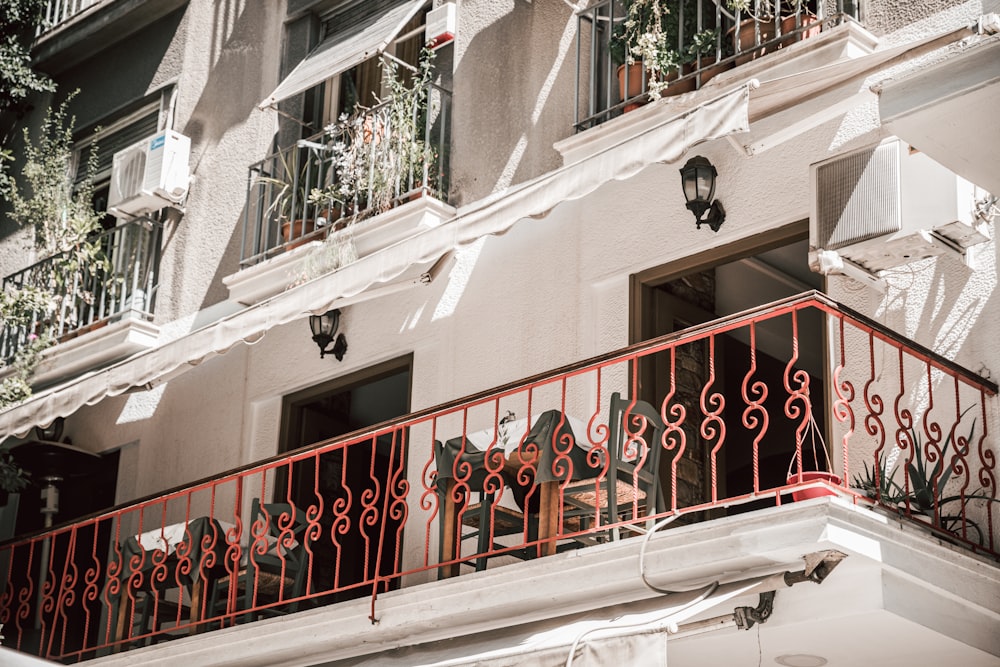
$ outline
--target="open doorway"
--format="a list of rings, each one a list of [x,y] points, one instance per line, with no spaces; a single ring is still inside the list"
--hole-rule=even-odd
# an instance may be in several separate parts
[[[354,443],[348,447],[328,452],[316,459],[306,459],[293,465],[290,489],[287,480],[279,480],[278,498],[286,493],[298,508],[307,508],[316,504],[319,495],[326,510],[320,515],[321,536],[311,546],[314,555],[312,577],[314,591],[339,590],[330,601],[335,602],[371,594],[370,582],[377,575],[389,575],[396,569],[402,529],[400,519],[383,512],[376,512],[378,526],[369,526],[373,508],[384,507],[390,481],[405,472],[406,452],[402,450],[403,439],[383,436]],[[306,447],[376,425],[409,413],[412,357],[407,356],[286,396],[283,401],[281,449],[286,452]],[[335,506],[343,508],[349,530],[333,537],[334,512],[330,511]],[[381,536],[380,548],[372,548],[371,535]],[[363,516],[370,531],[361,530]]]
[[[755,325],[753,346],[746,327],[677,346],[673,361],[667,351],[645,358],[637,368],[640,398],[659,407],[673,387],[671,403],[683,406],[687,416],[682,425],[686,447],[677,465],[677,490],[671,489],[671,467],[676,464],[670,456],[661,457],[661,481],[668,496],[676,491],[678,508],[703,504],[712,499],[712,461],[716,465],[715,494],[718,499],[754,492],[754,440],[758,439],[758,488],[764,489],[784,485],[796,444],[796,430],[802,422],[789,416],[785,386],[792,357],[792,318],[788,315]],[[808,222],[802,222],[633,276],[631,342],[642,341],[731,315],[807,291],[824,289],[822,277],[808,269]],[[807,373],[808,400],[820,434],[824,433],[826,396],[822,345],[806,345],[797,350],[794,369]],[[767,422],[763,439],[759,423],[753,428],[745,422],[748,376],[766,388],[762,406]],[[795,317],[799,340],[824,340],[824,321],[818,313],[804,312]],[[725,430],[721,437],[717,429],[706,437],[701,426],[717,424],[715,411]],[[749,503],[729,512],[755,508],[758,503]],[[811,466],[827,465],[821,449],[819,460]]]

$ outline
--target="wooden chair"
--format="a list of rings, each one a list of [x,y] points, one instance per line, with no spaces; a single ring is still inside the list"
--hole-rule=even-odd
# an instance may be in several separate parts
[[[462,448],[459,437],[444,444],[435,440],[435,459],[438,467],[437,488],[440,510],[439,561],[461,558],[461,546],[464,541],[475,539],[477,557],[460,563],[474,565],[476,572],[486,569],[488,552],[508,547],[495,541],[497,537],[520,534],[524,531],[525,515],[517,509],[497,504],[497,493],[495,489],[487,489],[488,471],[486,467],[486,453],[469,446]],[[452,477],[456,458],[461,469],[470,471],[469,477],[460,484]],[[524,559],[529,557],[525,549],[506,550],[504,554]],[[458,575],[458,565],[442,568],[441,577]],[[465,505],[460,526],[455,515]],[[505,485],[511,484],[509,476],[500,472]],[[496,450],[492,454],[502,456],[502,451]],[[464,498],[456,499],[456,495],[464,494]],[[462,452],[457,458],[455,452]],[[454,548],[458,553],[450,553]]]
[[[236,609],[250,610],[254,607],[284,600],[292,600],[288,604],[255,611],[247,615],[244,620],[252,620],[257,616],[290,613],[299,610],[301,596],[306,595],[309,567],[308,553],[305,546],[305,529],[307,524],[303,510],[286,503],[261,503],[257,497],[252,500],[247,542],[235,592],[228,576],[215,582],[209,604],[215,615],[221,615]],[[227,604],[231,596],[236,605]]]
[[[607,473],[599,479],[583,479],[569,482],[563,492],[563,527],[575,521],[580,528],[595,521],[599,515],[602,525],[653,514],[666,509],[658,471],[664,425],[658,412],[651,404],[640,400],[632,401],[615,392],[610,399],[609,426],[610,431],[607,446]],[[605,539],[617,540],[621,537],[619,528],[614,528],[599,535]],[[591,535],[577,541],[592,541]]]

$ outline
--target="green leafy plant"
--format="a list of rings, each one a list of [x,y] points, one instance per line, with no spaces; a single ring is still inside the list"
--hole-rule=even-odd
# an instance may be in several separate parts
[[[28,343],[20,348],[15,355],[13,361],[10,365],[11,373],[0,382],[0,409],[6,408],[24,401],[32,395],[30,379],[41,358],[42,352],[53,344],[53,339],[47,335],[37,336],[31,333],[28,337]]]
[[[946,495],[946,488],[954,471],[954,456],[964,456],[966,452],[961,449],[952,431],[945,440],[932,465],[919,434],[911,427],[908,431],[909,445],[912,449],[912,455],[889,469],[886,457],[878,457],[877,466],[865,464],[863,473],[854,475],[852,485],[870,497],[889,507],[922,515],[938,520],[941,527],[952,532],[959,532],[963,526],[973,531],[981,542],[982,533],[977,523],[967,517],[966,509],[969,502],[975,500],[994,502],[998,500],[982,493],[982,489],[976,489],[970,493]],[[972,442],[975,436],[976,425],[974,419],[968,435],[964,440],[965,444]]]
[[[259,185],[265,185],[271,188],[271,196],[270,203],[265,213],[267,216],[283,222],[299,215],[301,210],[309,200],[309,185],[306,180],[306,163],[298,168],[297,159],[298,145],[278,152],[274,164],[276,168],[272,174],[258,176],[256,180]]]
[[[36,251],[43,257],[65,255],[65,268],[72,269],[94,265],[101,250],[92,241],[93,236],[101,230],[100,223],[101,215],[95,212],[92,205],[94,175],[97,168],[97,145],[91,145],[83,176],[75,183],[70,177],[74,160],[73,139],[75,117],[68,114],[68,106],[75,94],[70,96],[56,109],[48,109],[37,138],[33,139],[28,129],[24,128],[25,160],[21,177],[10,193],[10,217],[16,224],[33,227]]]
[[[428,113],[428,89],[433,77],[434,51],[426,49],[422,53],[417,68],[411,71],[392,58],[383,58],[382,66],[387,95],[372,109],[360,108],[353,114],[343,116],[324,130],[328,138],[326,183],[310,190],[309,201],[316,204],[337,204],[358,212],[377,214],[392,208],[400,197],[416,186],[433,189],[435,183],[424,183],[425,165],[432,164],[437,156],[424,137]],[[433,180],[431,173],[426,180]]]
[[[46,0],[4,0],[0,5],[0,197],[7,198],[14,185],[8,168],[13,159],[13,151],[7,147],[16,130],[16,125],[30,108],[30,99],[33,94],[55,91],[55,84],[49,77],[31,67],[31,47],[35,39],[36,27],[43,23]]]
[[[9,450],[0,450],[0,490],[10,493],[17,493],[27,487],[30,481],[30,474],[17,464]]]
[[[93,179],[97,166],[96,145],[91,145],[89,157],[83,169],[83,177],[74,183],[72,177],[74,160],[73,137],[75,118],[67,112],[74,93],[56,109],[48,108],[37,136],[33,139],[28,129],[24,129],[24,162],[20,177],[9,182],[10,218],[20,226],[33,228],[36,254],[49,262],[37,265],[25,274],[25,282],[16,289],[4,289],[0,294],[0,324],[6,337],[23,339],[23,343],[11,363],[14,372],[0,385],[0,405],[6,406],[23,400],[31,394],[29,380],[43,349],[53,342],[45,330],[56,312],[61,310],[64,321],[72,328],[77,307],[66,300],[71,298],[86,303],[92,302],[94,295],[80,289],[81,285],[96,286],[110,266],[99,241],[101,216],[92,208]]]

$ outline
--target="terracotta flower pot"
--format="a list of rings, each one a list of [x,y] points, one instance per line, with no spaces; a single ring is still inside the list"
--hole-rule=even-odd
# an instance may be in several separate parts
[[[781,35],[788,35],[775,44],[754,47],[757,43],[754,19],[744,19],[738,27],[738,50],[745,50],[735,61],[738,66],[756,59],[770,52],[806,38],[818,35],[822,29],[815,15],[804,11],[800,16],[803,25],[811,24],[806,30],[796,34],[788,34],[796,29],[796,18],[794,14],[780,19]],[[757,23],[759,31],[759,42],[764,43],[776,38],[779,21],[775,19],[767,21],[761,21]],[[733,28],[728,33],[728,40],[732,40]]]
[[[832,473],[823,471],[803,471],[802,476],[802,482],[821,481],[826,481],[836,485],[842,485],[842,479],[838,476]],[[811,488],[793,491],[792,496],[794,501],[801,501],[813,498],[836,495],[834,491],[824,488]],[[798,473],[793,473],[788,476],[787,481],[789,484],[798,483]]]
[[[648,74],[639,61],[630,65],[620,65],[617,71],[621,99],[626,100],[639,97],[636,101],[625,104],[624,111],[629,112],[649,102],[648,97],[643,95],[644,82],[648,86]],[[666,97],[677,95],[693,91],[695,87],[695,82],[693,77],[674,83],[679,77],[677,70],[671,70],[664,79],[668,84],[666,89],[662,91],[661,96]],[[689,66],[685,65],[680,74],[687,74],[692,71]],[[626,92],[626,70],[628,74],[628,89]]]
[[[295,220],[287,220],[282,223],[282,236],[285,242],[286,249],[292,249],[300,246],[312,239],[306,237],[315,230],[315,221],[312,219],[297,219]]]
[[[632,64],[623,64],[618,67],[617,74],[619,83],[620,99],[625,100],[631,99],[641,95],[643,91],[643,83],[645,79],[645,72],[641,62],[637,62]],[[639,100],[625,105],[624,111],[629,112],[645,104],[648,100],[644,97]],[[627,84],[628,88],[626,91],[626,71],[627,73]]]
[[[715,56],[701,57],[701,63],[700,84],[703,86],[712,79],[720,74],[733,68],[735,64],[732,60],[722,64],[718,64]],[[691,64],[692,70],[698,66],[697,62]]]

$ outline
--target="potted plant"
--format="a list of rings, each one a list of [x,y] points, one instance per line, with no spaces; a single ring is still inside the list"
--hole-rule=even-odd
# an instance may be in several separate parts
[[[801,450],[801,457],[797,451],[791,458],[787,474],[787,484],[794,484],[800,482],[807,482],[824,481],[836,486],[842,485],[842,480],[831,468],[832,457],[815,418],[810,411],[808,423],[802,437],[802,441],[798,446]],[[792,491],[793,501],[799,501],[835,494],[832,490],[822,488],[806,488]],[[811,469],[806,469],[805,442],[806,434],[809,438],[812,457]],[[801,463],[803,467],[797,470],[797,462]],[[819,444],[817,449],[817,439]]]
[[[913,452],[909,456],[903,451],[890,470],[886,456],[879,456],[871,467],[865,464],[863,474],[855,474],[851,486],[881,504],[906,514],[927,520],[950,532],[961,533],[963,528],[975,532],[981,544],[983,534],[977,523],[968,518],[967,504],[974,500],[997,502],[996,498],[983,494],[981,487],[970,492],[948,495],[945,490],[957,466],[960,467],[975,436],[975,419],[967,436],[956,441],[954,431],[950,432],[938,452],[930,452],[915,429],[909,427],[906,446]]]
[[[730,45],[727,41],[719,45],[718,38],[719,33],[718,29],[704,29],[691,35],[690,42],[685,53],[686,57],[685,62],[694,70],[700,70],[700,84],[703,85],[719,74],[733,66],[733,62],[729,61],[719,64],[717,53],[717,45],[721,46],[723,59],[728,53]]]
[[[663,0],[628,0],[625,4],[625,18],[616,25],[610,36],[610,56],[617,65],[621,99],[629,100],[639,96],[645,84],[650,101],[665,95],[674,95],[695,90],[695,78],[684,76],[700,68],[702,84],[732,65],[728,63],[715,67],[717,46],[722,48],[724,58],[728,54],[729,46],[725,41],[719,44],[719,30],[715,23],[714,12],[704,11],[699,21],[699,4],[693,0],[684,0],[680,3]],[[630,110],[639,104],[629,103],[624,109]]]
[[[650,101],[658,99],[667,88],[670,80],[677,78],[682,62],[681,53],[669,43],[671,34],[676,39],[676,32],[670,29],[676,22],[669,3],[664,0],[629,0],[625,5],[625,18],[614,29],[610,37],[610,54],[614,62],[619,64],[618,73],[621,97],[624,101],[639,96],[644,84]]]
[[[735,64],[743,64],[791,43],[814,36],[820,32],[821,26],[816,20],[816,16],[809,8],[804,6],[802,0],[782,0],[775,15],[773,2],[758,0],[726,0],[727,7],[747,16],[730,31],[730,39],[726,40],[731,43],[732,32],[736,31],[738,57]],[[781,35],[789,35],[774,44],[755,48],[758,43],[762,45],[775,39],[780,28]],[[799,33],[795,33],[798,20],[810,27]]]
[[[415,70],[409,74],[394,60],[386,59],[382,61],[383,77],[388,93],[373,109],[360,108],[353,114],[343,116],[325,129],[328,142],[325,163],[328,167],[323,185],[313,188],[309,194],[309,201],[318,206],[341,207],[344,212],[354,211],[348,223],[366,215],[376,215],[391,208],[401,201],[434,187],[434,177],[427,169],[438,157],[425,139],[428,114],[428,88],[432,79],[433,52],[425,49]]]
[[[258,186],[264,186],[270,189],[269,195],[270,203],[264,214],[281,225],[281,233],[286,249],[290,249],[306,243],[316,228],[316,218],[308,214],[317,210],[311,195],[312,188],[308,178],[309,161],[307,157],[299,166],[300,151],[308,150],[296,145],[289,148],[279,151],[272,162],[274,169],[273,174],[257,176],[256,182]]]

